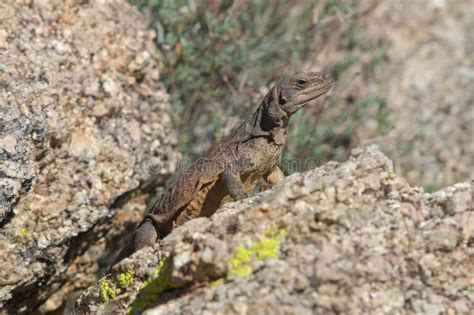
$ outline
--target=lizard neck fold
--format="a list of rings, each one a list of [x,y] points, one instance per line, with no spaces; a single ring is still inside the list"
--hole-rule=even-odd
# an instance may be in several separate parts
[[[249,132],[249,138],[256,137],[267,137],[278,143],[281,142],[282,133],[286,135],[286,131],[288,124],[289,117],[287,113],[282,110],[278,102],[278,97],[276,92],[276,88],[273,88],[265,97],[260,105],[248,121],[248,128],[246,128]]]

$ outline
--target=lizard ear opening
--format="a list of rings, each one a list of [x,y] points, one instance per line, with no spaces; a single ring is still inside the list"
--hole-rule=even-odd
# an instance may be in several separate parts
[[[282,105],[286,103],[287,101],[287,100],[283,95],[280,88],[278,87],[276,87],[275,90],[276,96],[278,99],[279,104]]]

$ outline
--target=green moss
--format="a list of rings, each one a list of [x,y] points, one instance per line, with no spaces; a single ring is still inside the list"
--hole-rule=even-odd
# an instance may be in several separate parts
[[[239,246],[235,249],[229,262],[229,276],[234,277],[245,277],[252,273],[253,271],[250,265],[252,256],[261,261],[268,259],[275,259],[279,257],[278,252],[281,244],[286,234],[286,229],[277,230],[273,229],[267,229],[261,237],[255,243],[248,247],[243,246]]]
[[[145,307],[159,298],[162,293],[171,289],[177,288],[178,287],[171,282],[166,272],[168,266],[167,259],[163,259],[157,266],[154,274],[155,278],[147,280],[141,285],[140,290],[138,296],[132,304],[130,309],[128,313],[140,313]]]
[[[388,176],[383,181],[382,179],[382,184],[388,186],[389,186],[393,185],[396,175],[393,171],[389,172]]]
[[[134,282],[134,271],[130,269],[127,269],[127,271],[119,274],[117,277],[117,281],[119,286],[122,288],[126,288],[133,284]]]
[[[102,279],[99,281],[99,285],[101,296],[101,302],[103,303],[107,302],[110,298],[114,298],[116,296],[117,292],[117,290],[113,289],[110,284],[108,280],[104,279]]]
[[[284,228],[278,232],[269,230],[265,231],[264,236],[257,242],[252,246],[251,251],[255,254],[258,259],[262,261],[266,259],[274,259],[278,258],[278,253],[280,245],[283,239],[286,234],[286,230]]]
[[[247,248],[244,246],[238,246],[234,251],[231,259],[229,263],[229,275],[232,276],[244,277],[252,273],[252,269],[250,265],[251,257],[252,254],[251,249]]]
[[[220,279],[217,279],[213,281],[210,283],[211,287],[215,287],[218,286],[224,282],[224,279],[222,278],[218,278]]]
[[[22,228],[18,231],[17,236],[18,234],[18,238],[19,236],[22,240],[23,239],[27,237],[28,237],[29,233],[27,230],[28,229]]]

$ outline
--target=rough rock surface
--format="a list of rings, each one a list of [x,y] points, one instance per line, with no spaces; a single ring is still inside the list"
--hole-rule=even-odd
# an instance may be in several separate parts
[[[466,314],[474,308],[474,295],[472,279],[474,268],[472,261],[474,234],[473,188],[471,183],[460,183],[428,195],[420,188],[409,186],[405,179],[394,174],[391,161],[374,147],[355,150],[347,162],[329,164],[302,174],[294,174],[269,190],[243,201],[227,204],[209,219],[199,218],[182,225],[155,246],[138,252],[112,269],[112,273],[82,294],[75,307],[79,313],[122,314],[128,309],[131,313],[160,314],[322,314],[335,313],[358,314]]]
[[[123,228],[124,223],[138,220],[145,206],[141,193],[118,212],[112,206],[125,198],[117,198],[151,183],[155,178],[164,179],[172,173],[176,158],[173,147],[176,141],[167,113],[169,107],[168,96],[159,82],[159,62],[153,42],[154,34],[144,27],[141,15],[127,4],[119,1],[26,1],[8,0],[0,6],[0,259],[0,307],[3,312],[16,313],[36,311],[45,312],[56,309],[70,291],[90,285],[98,269],[97,259],[103,251],[106,243]]]

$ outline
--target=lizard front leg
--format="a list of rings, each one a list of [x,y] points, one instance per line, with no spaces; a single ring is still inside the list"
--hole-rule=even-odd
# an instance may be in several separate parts
[[[265,182],[266,183],[261,183],[259,186],[259,192],[265,191],[269,189],[275,184],[283,180],[285,176],[283,172],[278,165],[275,165],[271,170],[265,173],[264,173],[262,177]]]
[[[222,176],[222,181],[224,184],[228,192],[234,200],[235,201],[247,198],[248,196],[244,189],[244,186],[241,179],[239,174],[235,172],[232,172],[231,168],[226,168],[223,173]]]
[[[152,246],[156,241],[159,235],[158,234],[155,227],[150,219],[147,218],[141,223],[134,233],[132,238],[129,242],[120,252],[114,260],[111,265],[113,265],[137,251],[144,247],[148,246]]]
[[[273,185],[283,180],[285,177],[284,173],[278,165],[275,165],[271,170],[263,175],[263,178],[267,184]]]

